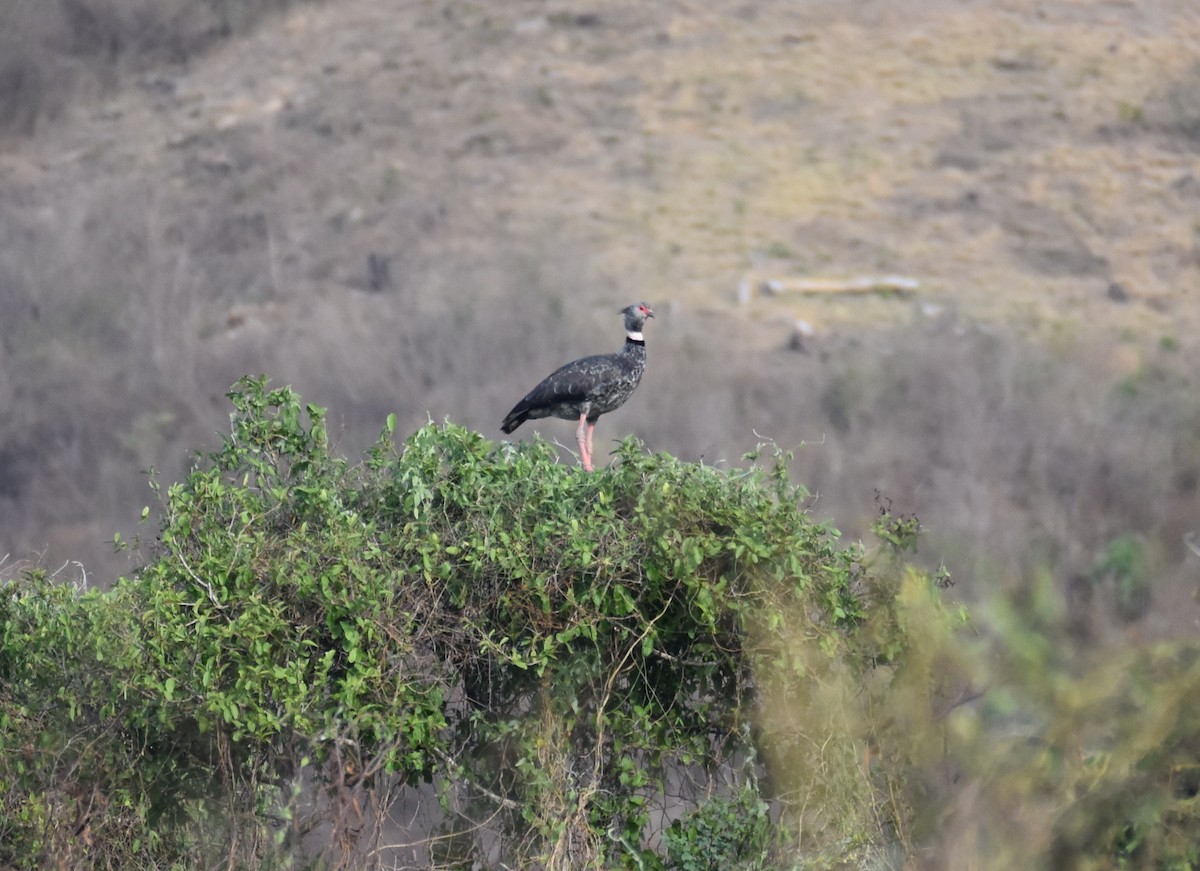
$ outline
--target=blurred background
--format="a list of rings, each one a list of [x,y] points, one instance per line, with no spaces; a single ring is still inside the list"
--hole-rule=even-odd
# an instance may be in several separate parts
[[[812,492],[811,512],[858,538],[882,508],[921,518],[923,561],[946,564],[964,601],[1052,577],[1079,639],[1194,634],[1199,557],[1187,542],[1200,525],[1200,402],[1196,370],[1200,244],[1200,11],[1191,0],[1128,2],[910,0],[710,2],[427,2],[423,0],[4,0],[0,68],[0,558],[34,562],[102,587],[133,566],[111,546],[114,532],[131,538],[150,493],[147,469],[169,484],[229,426],[225,391],[239,375],[264,373],[326,408],[339,450],[354,459],[396,411],[399,434],[447,417],[498,439],[502,415],[534,383],[566,359],[620,347],[619,307],[644,298],[660,316],[648,325],[649,369],[638,394],[597,428],[597,462],[627,433],[687,460],[733,465],[763,440],[795,452],[795,474]],[[573,444],[572,424],[545,420],[518,430]]]

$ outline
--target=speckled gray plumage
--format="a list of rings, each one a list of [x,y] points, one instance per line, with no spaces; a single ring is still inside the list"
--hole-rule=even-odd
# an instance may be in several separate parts
[[[646,363],[645,342],[627,334],[639,335],[647,317],[653,317],[653,313],[645,303],[636,303],[623,309],[627,338],[623,349],[616,353],[584,357],[560,367],[530,391],[506,416],[501,427],[503,432],[510,433],[527,420],[551,417],[573,420],[583,417],[592,425],[603,414],[614,410],[628,400],[640,382]]]

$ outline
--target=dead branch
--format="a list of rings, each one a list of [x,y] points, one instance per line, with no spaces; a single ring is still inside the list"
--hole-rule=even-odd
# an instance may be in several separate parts
[[[920,285],[918,279],[905,276],[864,276],[848,279],[796,278],[768,279],[761,284],[762,293],[769,296],[798,295],[871,294],[881,294],[907,296],[919,289]]]

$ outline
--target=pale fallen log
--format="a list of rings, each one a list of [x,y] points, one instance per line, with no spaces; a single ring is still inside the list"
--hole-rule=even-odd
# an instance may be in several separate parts
[[[883,294],[908,295],[918,290],[920,285],[917,279],[904,276],[866,276],[848,279],[790,278],[765,280],[760,287],[764,294],[775,295],[867,294],[874,293]]]

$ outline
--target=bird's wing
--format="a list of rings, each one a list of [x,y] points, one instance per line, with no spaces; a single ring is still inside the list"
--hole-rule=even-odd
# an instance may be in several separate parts
[[[583,358],[561,366],[531,390],[519,405],[527,408],[573,402],[584,402],[598,385],[619,373],[619,364],[607,355],[596,355]]]

